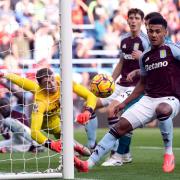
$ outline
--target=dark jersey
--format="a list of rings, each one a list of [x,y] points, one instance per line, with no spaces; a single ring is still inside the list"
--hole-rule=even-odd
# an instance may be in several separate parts
[[[134,81],[132,82],[128,82],[126,79],[128,74],[132,71],[136,69],[139,69],[139,61],[133,58],[132,55],[133,50],[139,50],[143,52],[145,50],[149,48],[149,41],[147,37],[144,33],[141,32],[138,37],[132,38],[131,33],[127,33],[125,34],[121,37],[120,52],[120,59],[123,60],[123,65],[121,73],[121,77],[119,83],[121,86],[129,87],[130,86],[135,86],[139,79],[139,78],[134,79]]]
[[[158,97],[173,96],[180,97],[180,87],[179,89],[180,84],[177,82],[180,82],[178,74],[180,74],[180,48],[177,44],[170,43],[163,45],[160,47],[155,49],[149,48],[149,50],[145,51],[140,60],[141,75],[146,76],[145,93],[145,94],[151,97],[157,98]]]

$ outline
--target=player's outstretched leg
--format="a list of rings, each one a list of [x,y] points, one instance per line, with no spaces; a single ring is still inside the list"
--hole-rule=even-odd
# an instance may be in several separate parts
[[[173,140],[173,124],[171,115],[172,113],[172,109],[170,105],[166,103],[161,103],[157,106],[156,111],[157,117],[159,121],[159,126],[163,140],[165,149],[164,160],[162,168],[165,173],[169,173],[173,171],[175,167],[175,158],[173,152],[172,144]]]
[[[120,137],[118,141],[119,141],[117,151],[106,161],[101,165],[103,166],[121,166],[125,163],[129,163],[132,162],[132,157],[130,153],[130,146],[132,133],[127,133],[127,134],[121,137]]]
[[[87,161],[83,161],[78,159],[79,158],[75,158],[75,166],[79,171],[86,172],[92,167],[107,153],[112,149],[115,144],[117,140],[118,139],[125,134],[130,131],[132,131],[132,126],[127,119],[126,119],[122,117],[119,119],[121,120],[116,123],[114,127],[110,129],[109,133],[107,133],[97,145],[94,151],[91,155]]]
[[[169,173],[173,171],[175,167],[175,159],[172,148],[173,134],[173,126],[172,119],[171,117],[163,121],[160,121],[159,126],[163,139],[165,150],[164,158],[163,167],[162,166],[163,171]]]

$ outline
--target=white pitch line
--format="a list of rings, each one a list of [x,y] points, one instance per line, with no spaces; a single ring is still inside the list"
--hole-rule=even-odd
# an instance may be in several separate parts
[[[101,180],[99,179],[94,179],[82,178],[75,178],[75,180]]]
[[[139,149],[146,149],[149,150],[147,149],[152,150],[159,150],[164,149],[164,147],[150,146],[135,146],[132,148]],[[180,150],[180,148],[176,147],[172,149],[176,150]]]

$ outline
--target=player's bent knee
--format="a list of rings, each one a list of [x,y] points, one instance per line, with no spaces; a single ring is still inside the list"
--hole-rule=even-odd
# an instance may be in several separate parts
[[[165,103],[160,103],[156,108],[156,112],[155,110],[157,117],[157,119],[161,121],[163,121],[167,119],[171,116],[172,112],[173,111],[171,106],[167,103],[163,102]]]

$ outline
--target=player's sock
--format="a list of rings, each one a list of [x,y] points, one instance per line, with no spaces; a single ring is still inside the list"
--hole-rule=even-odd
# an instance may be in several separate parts
[[[163,121],[159,121],[159,126],[163,140],[165,149],[165,154],[173,154],[172,148],[173,134],[173,124],[172,119],[170,116],[169,118]]]
[[[131,141],[132,133],[127,133],[127,134],[121,137],[120,137],[118,141],[119,141],[119,146],[118,144],[117,153],[120,154],[124,154],[129,153],[130,149],[130,145]]]
[[[108,122],[109,128],[110,128],[119,121],[119,118],[117,117],[108,117]]]
[[[88,162],[88,166],[91,167],[99,161],[102,156],[103,156],[112,149],[116,142],[117,141],[117,137],[114,136],[117,136],[113,134],[113,136],[111,133],[107,133],[97,145],[94,151],[90,157],[89,156]],[[115,133],[117,134],[116,131]]]
[[[108,124],[109,128],[113,127],[113,125],[117,123],[119,121],[118,117],[108,117]],[[116,152],[119,144],[119,141],[117,140],[113,148],[112,147],[112,152],[110,153],[112,153]]]
[[[93,113],[89,121],[85,126],[85,128],[87,135],[88,142],[87,144],[89,148],[94,148],[96,144],[96,131],[98,126],[97,117],[95,113]]]

